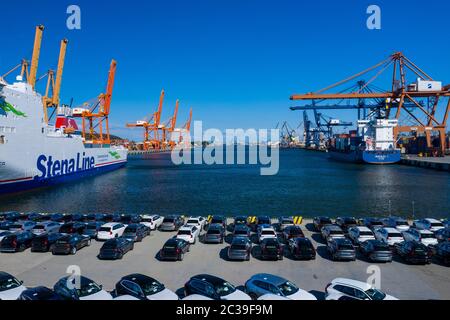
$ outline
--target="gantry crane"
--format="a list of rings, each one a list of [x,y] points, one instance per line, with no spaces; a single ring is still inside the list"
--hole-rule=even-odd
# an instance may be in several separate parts
[[[176,145],[175,141],[171,141],[171,134],[174,132],[176,124],[179,106],[179,100],[176,100],[175,108],[174,111],[173,116],[166,121],[162,124],[159,125],[159,128],[162,132],[162,136],[163,148],[169,147],[172,148]]]
[[[72,112],[74,117],[82,117],[82,135],[83,139],[86,144],[106,145],[110,144],[109,119],[110,110],[117,62],[112,59],[110,67],[106,91],[90,102],[83,103],[82,107],[74,108]],[[85,136],[89,133],[89,139]],[[87,130],[87,124],[88,126],[88,133]],[[97,129],[98,133],[95,133]]]
[[[431,148],[431,133],[436,132],[439,136],[439,155],[445,155],[445,132],[450,109],[450,85],[442,86],[400,52],[396,52],[381,62],[348,78],[313,93],[291,95],[291,100],[311,100],[315,109],[331,109],[374,108],[384,113],[378,115],[386,118],[393,117],[398,120],[400,125],[394,129],[394,134],[398,137],[400,133],[413,132],[425,134],[428,147]],[[368,81],[347,92],[333,93],[324,93],[329,90],[337,87],[369,73],[377,71]],[[392,82],[388,90],[370,91],[365,90],[389,68],[393,69],[391,78]],[[437,110],[439,105],[445,105],[442,120],[437,120]],[[320,107],[319,102],[338,99],[339,103]],[[408,83],[407,72],[412,74],[417,78],[417,83]],[[348,100],[358,100],[358,105],[348,104]],[[367,104],[361,102],[373,100],[376,104]],[[290,108],[294,110],[302,109],[308,106]],[[342,101],[347,101],[347,105],[343,104],[339,105]],[[425,83],[428,87],[420,87]],[[401,117],[406,116],[405,122]]]
[[[190,130],[192,118],[192,108],[191,108],[189,113],[189,117],[188,119],[183,126],[179,129],[175,129],[175,131],[179,131],[180,133],[179,139],[178,143],[181,144],[183,141],[183,135],[189,136],[190,134]]]
[[[145,120],[138,121],[135,123],[129,123],[125,126],[129,128],[134,128],[139,127],[144,128],[144,137],[143,146],[144,150],[154,149],[158,150],[162,148],[163,141],[160,139],[159,129],[165,93],[163,89],[160,95],[159,104],[156,112],[153,113],[149,121]]]

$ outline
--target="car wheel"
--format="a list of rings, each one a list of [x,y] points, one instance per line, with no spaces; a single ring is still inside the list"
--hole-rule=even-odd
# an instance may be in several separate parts
[[[196,239],[195,237],[193,244],[196,244]]]
[[[248,294],[252,300],[257,300],[258,298],[256,294],[254,293],[248,293]]]
[[[23,243],[19,248],[19,252],[21,252],[25,251],[26,247]]]
[[[183,261],[184,257],[184,253],[183,253],[179,255],[179,261]]]
[[[283,258],[285,257],[281,256],[280,255],[279,260],[283,260]]]
[[[70,254],[75,255],[77,251],[76,247],[73,247],[70,252]]]

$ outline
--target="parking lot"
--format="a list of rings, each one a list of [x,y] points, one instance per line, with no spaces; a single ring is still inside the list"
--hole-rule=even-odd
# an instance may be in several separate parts
[[[321,299],[326,285],[334,278],[342,277],[365,281],[369,276],[368,267],[374,265],[360,257],[354,262],[337,262],[331,261],[319,234],[310,231],[310,220],[305,220],[302,225],[305,236],[311,239],[317,249],[317,259],[312,261],[295,261],[286,257],[280,261],[262,261],[253,256],[249,261],[241,262],[227,261],[226,256],[227,243],[219,244],[204,244],[198,241],[185,256],[183,261],[165,262],[157,260],[157,254],[167,239],[174,236],[176,232],[166,232],[154,231],[140,243],[136,243],[134,250],[126,254],[122,260],[104,261],[97,258],[102,243],[93,241],[91,246],[78,251],[76,255],[62,256],[54,256],[50,253],[32,253],[28,250],[24,252],[11,254],[0,253],[0,271],[5,271],[14,275],[29,287],[41,285],[53,287],[54,283],[66,274],[67,268],[72,265],[79,266],[83,275],[103,285],[106,290],[112,290],[115,284],[122,276],[132,273],[141,273],[149,275],[164,283],[166,287],[181,294],[185,282],[193,275],[203,273],[216,275],[225,279],[237,286],[243,285],[254,273],[270,273],[284,277]],[[391,263],[379,264],[382,290],[400,299],[450,299],[450,269],[436,262],[424,266],[408,265],[396,259]]]

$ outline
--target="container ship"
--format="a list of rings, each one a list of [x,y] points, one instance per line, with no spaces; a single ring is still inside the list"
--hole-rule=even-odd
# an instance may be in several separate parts
[[[29,73],[27,69],[27,62],[22,62],[22,72],[11,85],[4,79],[0,77],[0,194],[15,192],[33,188],[47,186],[109,171],[125,166],[127,162],[127,149],[120,146],[111,146],[109,138],[108,118],[113,86],[116,63],[112,62],[108,80],[107,91],[99,96],[95,105],[96,109],[87,107],[73,109],[66,106],[60,106],[59,101],[55,101],[55,92],[59,92],[64,54],[66,41],[62,43],[56,78],[56,86],[53,90],[53,97],[41,96],[35,89],[35,80],[41,35],[43,27],[39,26],[36,30],[36,36],[31,67]],[[48,112],[52,107],[55,113],[54,124],[50,123]],[[76,116],[82,119],[83,129],[80,131],[75,120]],[[103,124],[106,124],[106,130],[102,132]],[[99,133],[93,129],[100,129]],[[28,79],[23,79],[26,74]],[[90,128],[85,128],[86,123]]]
[[[328,153],[331,158],[336,160],[357,163],[380,164],[393,164],[401,161],[401,154],[400,149],[395,148],[394,129],[398,124],[398,120],[380,119],[375,119],[371,120],[358,120],[358,130],[353,130],[346,134],[337,134],[330,139],[328,149]]]

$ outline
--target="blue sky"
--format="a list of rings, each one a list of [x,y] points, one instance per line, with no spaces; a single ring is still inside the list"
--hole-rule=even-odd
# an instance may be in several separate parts
[[[31,58],[35,24],[46,25],[38,74],[56,66],[60,40],[66,36],[69,40],[62,91],[63,101],[68,103],[73,96],[76,105],[96,96],[104,90],[110,59],[115,58],[118,64],[111,119],[113,131],[125,137],[140,138],[140,132],[123,128],[125,123],[141,119],[153,112],[157,105],[161,88],[167,90],[163,119],[170,118],[176,99],[180,99],[179,125],[185,122],[190,107],[194,108],[194,120],[204,120],[204,127],[227,128],[270,128],[287,119],[294,128],[300,123],[301,113],[290,111],[289,107],[296,104],[288,100],[291,94],[317,90],[374,64],[382,60],[394,51],[402,51],[436,79],[450,84],[450,42],[448,38],[448,15],[450,5],[448,1],[366,1],[362,0],[328,1],[323,0],[311,1],[211,0],[199,1],[175,0],[147,1],[64,1],[42,0],[20,2],[12,1],[2,4],[2,49],[0,53],[0,73],[6,72],[24,57]],[[366,8],[372,4],[380,5],[382,12],[382,30],[368,30],[366,26]],[[66,25],[66,7],[72,3],[81,6],[81,30],[67,30]],[[355,114],[348,112],[328,112],[328,115],[355,121]]]

